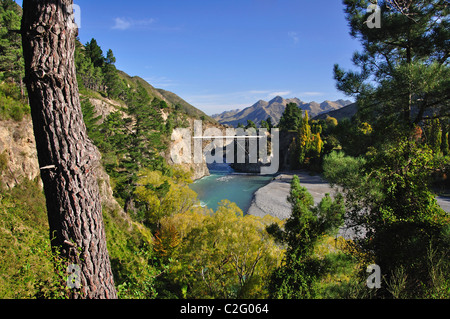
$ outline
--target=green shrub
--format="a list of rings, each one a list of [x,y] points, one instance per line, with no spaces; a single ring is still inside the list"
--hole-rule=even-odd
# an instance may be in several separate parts
[[[6,149],[4,152],[0,154],[0,174],[8,168],[8,155]]]
[[[4,82],[0,84],[0,119],[5,120],[12,119],[16,121],[21,121],[26,114],[30,114],[30,109],[28,105],[25,101],[20,94],[20,89],[17,93],[18,88],[15,84],[9,83]]]
[[[24,180],[22,184],[7,192],[0,193],[0,298],[17,298],[21,299],[41,297],[50,298],[62,298],[64,294],[61,288],[61,279],[54,270],[54,262],[55,258],[51,251],[48,236],[48,227],[45,206],[45,199],[37,180],[33,181]]]

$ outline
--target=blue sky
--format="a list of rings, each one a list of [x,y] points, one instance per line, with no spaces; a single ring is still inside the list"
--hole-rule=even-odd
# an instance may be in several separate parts
[[[247,107],[261,99],[268,100],[278,95],[288,98],[297,97],[304,101],[315,101],[334,100],[347,97],[336,90],[332,72],[335,62],[346,68],[352,67],[350,62],[353,52],[359,49],[359,43],[351,38],[340,0],[166,0],[162,1],[84,0],[74,0],[81,10],[80,40],[85,43],[94,37],[105,52],[111,48],[117,59],[116,67],[133,76],[138,75],[154,86],[174,92],[193,105],[209,114],[219,113],[225,110]]]

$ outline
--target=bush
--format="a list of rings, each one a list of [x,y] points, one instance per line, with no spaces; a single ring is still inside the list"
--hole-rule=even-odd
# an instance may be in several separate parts
[[[292,299],[315,298],[318,292],[316,288],[319,280],[325,273],[322,266],[323,262],[314,253],[320,241],[325,235],[333,233],[342,223],[345,212],[341,195],[334,200],[327,194],[318,205],[314,206],[314,201],[312,196],[305,187],[301,186],[298,176],[294,176],[291,185],[289,200],[293,207],[292,215],[287,221],[283,230],[277,225],[270,226],[267,230],[280,242],[287,245],[286,254],[282,266],[276,269],[272,276],[270,284],[270,294],[272,298],[282,298]]]
[[[355,243],[356,248],[361,254],[370,253],[373,257],[373,261],[381,267],[386,285],[376,294],[383,297],[422,298],[427,295],[427,291],[441,291],[434,286],[432,278],[434,264],[430,264],[428,257],[432,248],[436,260],[445,260],[450,246],[449,226],[450,222],[448,215],[438,206],[434,194],[429,190],[430,173],[437,168],[437,163],[429,147],[421,145],[411,139],[403,138],[397,141],[384,145],[367,156],[367,160],[348,157],[342,154],[331,153],[324,162],[325,176],[340,187],[345,195],[349,221],[355,225],[361,225],[364,231]],[[435,282],[448,282],[448,275],[435,277]]]
[[[12,119],[16,121],[21,121],[26,114],[30,114],[30,109],[27,103],[25,103],[23,99],[20,95],[20,89],[17,93],[18,87],[11,83],[6,83],[4,82],[0,84],[0,119],[5,120]]]
[[[57,260],[50,248],[50,242],[48,238],[48,228],[44,196],[37,180],[33,181],[26,180],[8,192],[1,192],[0,198],[0,298],[34,298],[38,297],[47,298],[64,298],[64,290],[61,284],[61,279],[55,271],[54,264]]]

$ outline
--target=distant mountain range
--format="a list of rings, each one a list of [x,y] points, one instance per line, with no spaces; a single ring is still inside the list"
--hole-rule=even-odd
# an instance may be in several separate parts
[[[320,114],[313,119],[317,120],[321,120],[326,119],[327,115],[328,116],[335,118],[339,121],[340,121],[346,118],[351,119],[357,112],[357,103],[353,103],[339,109]]]
[[[213,118],[222,124],[235,127],[240,123],[246,125],[248,120],[252,121],[258,126],[262,120],[267,120],[268,117],[271,117],[273,123],[277,125],[288,103],[294,103],[298,105],[298,107],[305,111],[307,110],[311,119],[321,114],[340,109],[353,103],[348,100],[326,101],[321,103],[313,102],[304,102],[297,98],[293,98],[285,99],[281,96],[277,96],[268,102],[263,100],[261,100],[249,107],[242,110],[237,110],[227,111],[220,114],[211,115]]]

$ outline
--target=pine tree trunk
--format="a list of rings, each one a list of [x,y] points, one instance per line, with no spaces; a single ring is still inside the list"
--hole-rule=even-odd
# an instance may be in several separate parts
[[[71,290],[71,298],[117,298],[106,243],[99,189],[94,169],[98,157],[95,147],[88,138],[82,114],[77,83],[74,58],[77,29],[73,21],[72,0],[23,0],[22,36],[25,65],[25,80],[28,92],[39,161],[46,199],[52,248],[59,253],[70,264],[76,265],[81,269],[80,278],[81,288]]]

